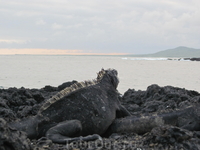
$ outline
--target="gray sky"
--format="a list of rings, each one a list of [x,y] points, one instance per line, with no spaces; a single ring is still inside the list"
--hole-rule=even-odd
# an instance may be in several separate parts
[[[83,0],[0,0],[0,49],[33,49],[46,49],[69,50],[77,50],[84,53],[132,53],[136,54],[145,53],[150,53],[180,46],[184,46],[196,48],[200,48],[200,0]]]

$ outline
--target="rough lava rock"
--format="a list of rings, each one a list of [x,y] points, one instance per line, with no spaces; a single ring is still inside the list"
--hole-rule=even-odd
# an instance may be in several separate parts
[[[146,138],[144,141],[144,145],[147,144],[151,147],[159,148],[155,145],[158,144],[162,147],[160,148],[171,149],[175,148],[178,149],[184,149],[199,150],[200,148],[200,142],[199,138],[194,134],[196,133],[187,130],[172,126],[165,125],[160,127],[155,127],[146,137]]]
[[[196,57],[198,58],[194,57],[192,58],[184,58],[184,60],[196,61],[200,61],[200,58]]]
[[[183,88],[174,87],[170,86],[161,87],[155,84],[154,84],[150,86],[149,86],[146,91],[140,91],[142,90],[135,91],[134,89],[130,89],[125,92],[121,99],[121,103],[134,115],[145,113],[162,112],[166,110],[167,111],[185,108],[192,104],[199,103],[200,101],[200,94],[196,91],[191,90],[187,90]]]
[[[2,118],[0,118],[0,149],[3,150],[31,150],[33,148],[29,139],[27,138],[25,133],[12,129],[7,126],[6,121]]]
[[[13,88],[5,89],[0,89],[0,149],[17,149],[50,149],[48,150],[57,149],[61,150],[68,149],[136,149],[138,148],[142,150],[145,149],[191,149],[195,150],[200,149],[200,131],[190,131],[176,127],[166,125],[154,128],[149,132],[143,135],[139,135],[134,133],[124,134],[112,134],[109,138],[105,138],[101,141],[92,141],[85,143],[80,141],[75,143],[67,143],[66,145],[56,144],[45,138],[30,141],[27,137],[25,133],[14,130],[8,127],[6,122],[21,119],[25,117],[32,116],[36,114],[42,104],[47,100],[58,92],[77,81],[71,81],[63,84],[57,87],[47,86],[40,89]],[[188,106],[200,103],[200,94],[196,91],[170,86],[161,87],[155,84],[148,87],[145,91],[130,89],[126,91],[120,99],[121,103],[131,112],[131,114],[136,116],[144,113],[147,114],[167,112],[188,107]]]

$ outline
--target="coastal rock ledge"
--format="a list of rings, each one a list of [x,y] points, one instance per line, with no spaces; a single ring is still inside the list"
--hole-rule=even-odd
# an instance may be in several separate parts
[[[200,58],[184,58],[184,60],[196,61],[200,61]]]
[[[81,141],[77,142],[67,143],[65,145],[52,143],[52,141],[45,138],[30,140],[26,137],[26,134],[8,127],[7,123],[16,120],[35,115],[38,111],[40,107],[45,101],[58,92],[76,82],[76,81],[64,83],[58,87],[46,86],[44,88],[38,89],[16,88],[0,89],[0,149],[5,150],[32,150],[30,149],[39,150],[65,150],[86,149],[90,150],[101,149],[105,150],[108,149],[139,149],[143,150],[154,149],[189,149],[196,150],[200,149],[200,131],[190,131],[175,126],[165,125],[153,128],[151,131],[141,135],[134,133],[129,133],[113,134],[108,138],[104,138],[101,140],[86,142]],[[166,112],[172,112],[178,109],[183,109],[193,105],[198,105],[200,102],[200,94],[199,92],[182,88],[170,86],[161,87],[155,84],[149,86],[145,91],[129,89],[121,96],[119,96],[121,103],[129,110],[132,115],[138,116],[142,114],[156,114]],[[198,118],[200,122],[200,117]]]

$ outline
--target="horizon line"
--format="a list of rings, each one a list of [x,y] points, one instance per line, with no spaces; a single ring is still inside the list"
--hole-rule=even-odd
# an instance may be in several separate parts
[[[87,52],[83,52],[83,50],[69,50],[53,49],[0,49],[0,55],[98,55],[96,56],[101,55],[129,55],[129,53],[120,53],[116,52],[110,53],[101,53]]]

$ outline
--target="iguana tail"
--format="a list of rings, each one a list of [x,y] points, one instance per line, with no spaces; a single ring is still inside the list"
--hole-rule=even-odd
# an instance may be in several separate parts
[[[200,130],[200,107],[196,106],[192,106],[185,109],[179,110],[172,112],[170,112],[159,114],[148,115],[144,116],[144,115],[139,117],[131,116],[120,119],[116,119],[109,128],[108,131],[109,132],[105,134],[108,136],[109,134],[116,133],[122,133],[133,132],[139,134],[143,134],[147,132],[151,131],[151,129],[155,127],[164,125],[165,124],[177,126],[186,129],[193,131],[191,130]]]

